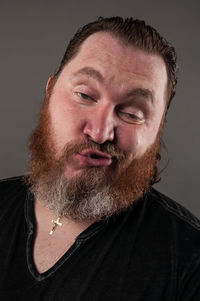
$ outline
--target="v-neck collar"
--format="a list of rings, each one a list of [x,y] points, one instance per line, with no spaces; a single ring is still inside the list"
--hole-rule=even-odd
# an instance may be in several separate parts
[[[91,225],[78,235],[74,243],[65,253],[53,266],[43,273],[39,273],[36,268],[33,258],[33,248],[35,233],[36,221],[35,223],[34,204],[34,196],[29,190],[28,192],[25,204],[25,217],[27,225],[27,237],[26,252],[27,264],[30,272],[35,279],[35,280],[40,281],[45,279],[52,275],[58,269],[72,256],[82,243],[98,233],[102,228],[106,227],[109,223],[110,218],[96,222]]]

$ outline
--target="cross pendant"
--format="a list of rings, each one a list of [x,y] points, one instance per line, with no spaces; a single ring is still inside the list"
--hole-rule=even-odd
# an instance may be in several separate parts
[[[58,222],[60,221],[60,219],[58,216],[57,220],[52,220],[53,225],[51,231],[50,230],[49,234],[52,235],[57,227],[58,226],[62,226],[62,223]]]

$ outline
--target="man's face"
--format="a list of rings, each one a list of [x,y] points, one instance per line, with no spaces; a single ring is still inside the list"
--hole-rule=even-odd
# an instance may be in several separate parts
[[[112,209],[107,213],[111,213],[129,205],[120,204],[123,198],[125,202],[132,190],[141,191],[149,185],[155,163],[155,157],[159,147],[159,132],[166,106],[167,73],[164,61],[157,55],[149,54],[129,46],[125,46],[115,38],[108,34],[102,32],[91,35],[82,45],[77,55],[64,67],[55,84],[45,107],[40,128],[40,148],[46,147],[46,155],[41,151],[37,153],[35,167],[40,160],[44,168],[39,167],[51,180],[60,173],[62,177],[72,184],[68,196],[72,200],[81,197],[87,200],[83,207],[87,208],[89,194],[85,197],[86,192],[89,193],[98,187],[102,192],[103,187],[108,187],[108,183],[116,182],[115,189],[111,193],[116,196],[122,194],[119,204],[115,206],[112,198]],[[95,200],[95,207],[101,198],[106,198],[105,194]],[[47,96],[51,86],[51,79],[47,85]],[[44,190],[46,195],[52,184]],[[79,194],[76,194],[77,188],[79,184]],[[126,195],[127,187],[131,187]],[[100,218],[106,211],[99,214]],[[49,117],[44,122],[44,116]],[[48,182],[46,177],[43,183]],[[107,203],[101,206],[107,207]]]
[[[61,73],[56,83],[50,100],[49,109],[56,155],[60,155],[66,143],[73,141],[82,141],[91,140],[98,144],[102,144],[108,141],[114,143],[121,150],[125,152],[130,160],[139,159],[154,142],[157,135],[164,112],[166,104],[165,94],[166,95],[167,76],[165,64],[161,58],[155,55],[147,54],[141,50],[135,50],[131,47],[126,47],[119,43],[116,39],[105,33],[96,33],[91,36],[83,43],[78,55],[69,62]],[[89,164],[93,165],[93,160],[86,160],[84,155],[73,155],[71,161],[67,163],[64,172],[67,177],[72,177],[82,171]],[[102,165],[108,165],[113,161],[109,157],[102,161]],[[101,164],[101,159],[97,159],[95,165]]]

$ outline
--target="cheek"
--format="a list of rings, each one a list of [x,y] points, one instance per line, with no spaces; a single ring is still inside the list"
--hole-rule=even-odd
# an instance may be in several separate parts
[[[151,126],[145,125],[147,126],[132,126],[134,127],[118,130],[118,140],[117,138],[118,143],[117,143],[119,148],[124,151],[129,155],[131,160],[134,159],[139,159],[155,141],[158,131],[158,126]]]
[[[66,106],[61,103],[57,103],[55,107],[53,100],[49,107],[50,111],[50,116],[51,120],[52,132],[57,149],[60,149],[68,142],[75,139],[79,134],[81,126],[81,120],[77,113],[71,108]]]
[[[132,127],[128,128],[118,128],[116,132],[117,141],[117,145],[120,149],[121,150],[125,151],[127,155],[131,155],[131,157],[135,157],[141,145],[141,137],[140,133],[136,128]]]

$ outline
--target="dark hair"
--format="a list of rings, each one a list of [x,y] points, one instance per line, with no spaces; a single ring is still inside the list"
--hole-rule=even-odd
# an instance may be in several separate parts
[[[108,32],[113,36],[119,39],[124,43],[128,45],[132,45],[137,48],[141,49],[148,53],[158,54],[162,57],[167,67],[168,81],[167,110],[169,106],[172,99],[175,94],[176,87],[177,81],[177,72],[176,53],[174,47],[169,43],[152,27],[148,25],[143,21],[131,18],[124,19],[118,16],[116,17],[106,18],[100,17],[95,21],[87,24],[78,30],[74,36],[69,43],[58,70],[55,75],[57,77],[60,73],[67,62],[75,56],[79,50],[81,45],[88,37],[94,33],[99,32]]]

